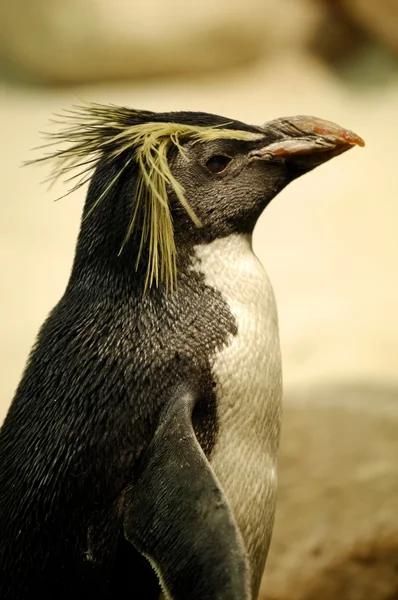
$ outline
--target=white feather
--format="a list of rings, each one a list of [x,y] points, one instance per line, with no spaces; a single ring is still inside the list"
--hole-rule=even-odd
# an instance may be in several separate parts
[[[206,283],[220,291],[236,320],[238,333],[230,338],[229,344],[215,356],[212,367],[217,387],[217,411],[219,430],[211,459],[211,463],[230,503],[244,541],[251,569],[253,599],[257,597],[258,590],[271,536],[274,518],[276,487],[276,457],[279,440],[281,413],[282,381],[277,309],[271,284],[263,267],[253,252],[251,236],[234,235],[195,247],[195,259],[193,267],[204,274]]]

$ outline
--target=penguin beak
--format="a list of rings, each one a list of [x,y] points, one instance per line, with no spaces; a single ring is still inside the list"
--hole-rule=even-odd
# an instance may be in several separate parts
[[[300,172],[305,172],[310,170],[357,145],[362,147],[366,144],[358,135],[351,131],[343,128],[336,124],[322,119],[310,116],[296,116],[277,119],[262,126],[269,141],[266,146],[251,152],[251,158],[275,162],[282,162]]]

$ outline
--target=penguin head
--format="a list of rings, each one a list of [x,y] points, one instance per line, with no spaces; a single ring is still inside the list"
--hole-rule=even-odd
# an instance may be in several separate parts
[[[84,211],[77,253],[83,261],[105,262],[137,272],[146,271],[144,289],[164,285],[167,290],[176,289],[178,249],[236,233],[251,233],[262,211],[279,192],[294,179],[355,145],[364,145],[357,135],[334,124],[314,117],[298,116],[273,120],[259,127],[212,114],[192,112],[156,113],[119,107],[91,104],[66,112],[67,127],[61,132],[50,134],[50,144],[65,142],[67,148],[50,153],[40,160],[55,159],[56,163],[51,178],[57,178],[79,167],[81,178],[70,192],[91,179]],[[86,175],[94,170],[93,178]]]
[[[363,141],[357,135],[334,124],[314,117],[297,116],[274,120],[257,128],[229,121],[228,127],[234,126],[248,132],[248,139],[221,138],[206,141],[188,140],[183,146],[183,152],[171,151],[170,163],[173,174],[183,188],[186,199],[202,226],[197,228],[170,191],[169,197],[174,218],[175,235],[200,241],[207,241],[235,233],[251,233],[260,215],[273,198],[291,181],[357,144],[363,145]]]

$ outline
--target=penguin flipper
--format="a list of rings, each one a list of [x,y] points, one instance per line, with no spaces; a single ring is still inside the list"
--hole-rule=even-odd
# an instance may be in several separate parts
[[[191,417],[196,396],[189,390],[179,388],[170,400],[161,415],[157,431],[144,455],[139,477],[125,492],[124,532],[126,539],[135,546],[138,551],[148,559],[158,576],[166,598],[176,600],[245,600],[250,598],[249,569],[243,542],[224,493],[194,433]]]

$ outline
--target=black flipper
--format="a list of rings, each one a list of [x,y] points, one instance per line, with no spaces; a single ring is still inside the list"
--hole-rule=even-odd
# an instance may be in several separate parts
[[[196,396],[188,390],[180,387],[176,392],[161,415],[160,424],[153,439],[144,456],[139,478],[126,492],[124,527],[125,537],[149,560],[157,574],[166,597],[175,600],[245,600],[250,598],[249,570],[243,542],[222,489],[194,434],[191,418]]]

